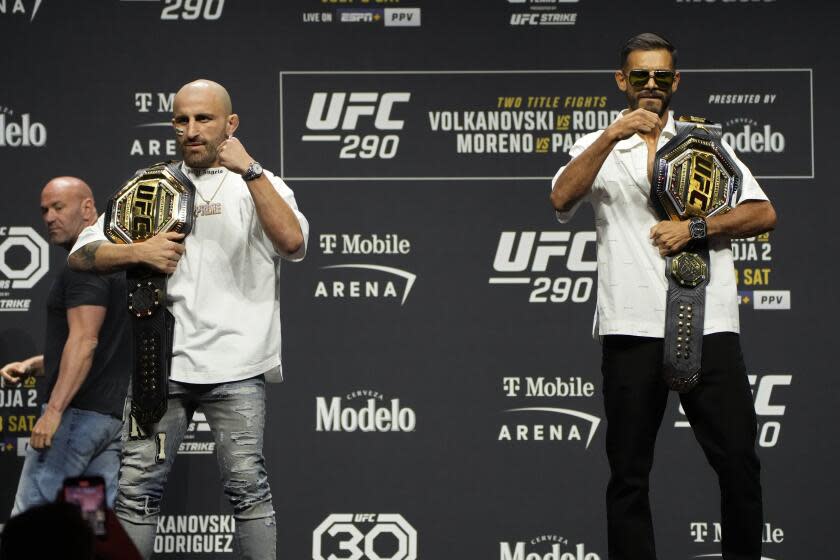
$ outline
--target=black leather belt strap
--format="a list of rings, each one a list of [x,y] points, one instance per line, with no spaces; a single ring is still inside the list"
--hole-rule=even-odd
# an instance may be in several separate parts
[[[128,308],[132,318],[133,334],[133,364],[131,412],[137,422],[142,426],[148,426],[158,421],[167,409],[169,371],[171,363],[174,322],[174,318],[166,308],[166,275],[155,273],[144,267],[136,267],[127,271],[128,299]]]
[[[705,242],[701,247],[666,258],[666,274],[668,281],[665,324],[663,376],[670,389],[680,392],[687,392],[699,382],[700,376],[704,324],[705,292],[709,279],[709,254]]]

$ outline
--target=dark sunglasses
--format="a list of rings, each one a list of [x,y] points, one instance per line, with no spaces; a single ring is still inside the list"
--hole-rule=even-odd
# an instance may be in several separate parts
[[[670,88],[674,82],[675,72],[671,70],[657,70],[633,69],[626,75],[631,86],[637,88],[641,88],[645,86],[652,75],[656,85],[660,88]]]

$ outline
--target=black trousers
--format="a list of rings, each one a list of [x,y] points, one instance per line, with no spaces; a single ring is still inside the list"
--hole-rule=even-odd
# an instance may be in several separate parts
[[[663,417],[669,391],[662,377],[663,339],[611,335],[604,337],[602,366],[604,399],[607,421],[606,448],[611,471],[607,492],[609,560],[656,560],[653,528],[648,492],[656,436]],[[738,336],[734,333],[719,333],[704,336],[700,383],[693,390],[680,396],[685,413],[708,460],[718,476],[721,496],[722,550],[724,560],[760,560],[763,517],[759,462],[755,449],[757,428],[754,407]]]

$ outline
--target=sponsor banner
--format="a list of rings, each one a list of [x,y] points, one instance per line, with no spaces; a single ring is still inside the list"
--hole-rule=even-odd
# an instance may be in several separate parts
[[[690,89],[692,95],[702,95],[705,103],[692,109],[723,126],[723,140],[735,150],[739,157],[757,177],[785,179],[798,178],[814,178],[812,70],[808,69],[772,69],[758,70],[736,69],[704,70],[683,71],[684,77],[675,99]],[[715,73],[721,74],[710,80]]]
[[[0,435],[6,436],[10,434],[16,437],[21,434],[25,434],[28,438],[39,416],[35,414],[30,414],[12,413],[5,415],[0,415]]]
[[[0,454],[9,455],[25,456],[29,441],[29,436],[40,412],[38,391],[36,377],[28,376],[16,385],[8,383],[0,378],[0,447]]]
[[[213,455],[215,452],[215,441],[213,437],[209,423],[207,421],[204,413],[196,411],[193,415],[183,439],[179,446],[178,455]]]
[[[722,526],[720,522],[697,521],[689,523],[689,533],[693,549],[708,548],[701,546],[704,544],[715,545],[714,549],[719,550],[722,539]],[[760,560],[783,560],[778,556],[772,553],[773,546],[785,542],[785,532],[783,528],[775,524],[767,522],[763,527],[762,533],[763,553]],[[698,559],[709,558],[707,559],[722,558],[722,554],[713,552],[709,553],[698,552],[691,555],[690,558]]]
[[[548,26],[573,25],[577,24],[578,14],[573,12],[553,13],[522,13],[519,12],[510,14],[510,26]]]
[[[224,12],[226,0],[119,0],[119,2],[128,5],[142,7],[144,15],[148,14],[162,21],[170,22],[174,21],[191,22],[209,22],[221,20]]]
[[[529,303],[582,303],[590,301],[594,291],[597,262],[595,255],[596,247],[596,233],[592,231],[575,232],[565,231],[504,231],[500,234],[493,262],[493,272],[487,281],[492,286],[527,286],[527,289],[518,288]]]
[[[32,301],[30,291],[49,271],[49,246],[46,240],[30,226],[0,226],[0,312],[29,312]]]
[[[306,9],[301,12],[301,19],[303,23],[318,24],[330,23],[351,24],[362,24],[366,26],[385,27],[421,27],[421,7],[409,6],[418,3],[404,0],[320,0],[317,5],[317,9]]]
[[[375,233],[371,234],[349,233],[324,233],[319,235],[319,246],[323,260],[329,264],[322,265],[313,289],[313,296],[316,301],[332,301],[339,300],[354,303],[377,301],[395,302],[401,306],[405,304],[417,280],[417,275],[405,268],[404,257],[412,252],[410,240],[396,233]]]
[[[36,378],[32,376],[27,376],[20,383],[14,385],[5,381],[5,379],[0,379],[0,409],[38,408],[38,394]]]
[[[762,310],[791,310],[791,300],[790,291],[784,290],[772,291],[774,290],[756,290],[752,292],[752,298],[755,309]]]
[[[568,10],[576,8],[579,0],[507,0],[508,7],[512,10],[509,16],[509,22],[511,26],[519,27],[524,26],[543,26],[576,25],[579,13]]]
[[[338,21],[341,23],[381,23],[383,18],[383,9],[337,9]]]
[[[130,121],[134,123],[132,130],[129,134],[128,154],[133,157],[149,158],[155,161],[159,161],[167,159],[175,159],[179,156],[171,122],[174,102],[175,92],[161,91],[135,91],[130,94],[132,113]]]
[[[575,542],[559,535],[541,535],[526,541],[518,541],[514,542],[506,541],[500,542],[500,553],[499,560],[601,560],[601,555],[595,552],[583,542]]]
[[[35,148],[46,147],[48,134],[47,127],[29,112],[20,113],[7,106],[0,105],[0,149]]]
[[[338,558],[352,558],[356,560],[416,560],[418,556],[417,530],[400,514],[388,513],[335,513],[330,515],[313,530],[312,560],[334,560]]]
[[[390,27],[419,27],[421,24],[421,13],[420,8],[385,8],[383,21],[385,26]]]
[[[738,288],[738,303],[743,308],[752,308],[758,310],[791,310],[791,290],[769,290],[773,277],[773,253],[770,232],[755,237],[743,239],[734,239],[731,244],[733,259],[735,266],[735,277]]]
[[[379,180],[492,180],[515,179],[549,180],[568,159],[567,152],[581,136],[607,127],[627,104],[615,85],[612,70],[547,71],[280,72],[281,106],[281,174],[289,180]],[[702,70],[683,70],[683,85],[675,96],[673,107],[678,114],[700,115],[724,124],[724,136],[758,178],[812,177],[811,70]],[[738,91],[756,92],[761,102],[756,104],[731,103],[742,99]],[[725,93],[707,75],[724,72],[730,86]]]
[[[785,416],[788,399],[786,388],[792,384],[793,374],[755,374],[748,377],[752,390],[758,423],[758,446],[765,448],[775,448],[779,444],[782,431],[782,422]],[[685,412],[679,403],[679,415],[674,424],[674,428],[691,428],[690,424],[685,418]]]
[[[156,558],[185,558],[186,553],[190,559],[201,555],[211,555],[230,554],[233,558],[235,521],[232,515],[162,515],[158,518],[153,550]]]
[[[594,384],[579,377],[503,377],[501,384],[506,406],[501,412],[500,423],[497,430],[497,440],[503,444],[513,442],[567,443],[589,449],[601,421],[600,417],[589,411],[595,406],[589,403],[595,394]]]
[[[0,17],[7,17],[11,19],[15,19],[19,18],[25,21],[32,22],[35,18],[45,0],[2,0],[0,3]]]
[[[386,399],[384,395],[375,390],[355,390],[343,396],[326,397],[322,396],[316,397],[316,418],[315,431],[320,432],[371,432],[386,433],[415,431],[417,422],[415,410],[402,404],[398,398]]]

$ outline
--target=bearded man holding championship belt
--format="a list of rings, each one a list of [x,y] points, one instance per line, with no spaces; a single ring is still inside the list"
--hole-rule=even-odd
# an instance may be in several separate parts
[[[611,471],[607,497],[609,560],[656,560],[656,554],[648,491],[656,437],[671,388],[677,392],[697,439],[718,476],[721,494],[723,560],[760,560],[763,519],[759,461],[755,451],[756,418],[739,339],[737,292],[730,239],[757,235],[775,228],[776,212],[747,167],[720,138],[720,128],[697,117],[676,122],[668,104],[680,81],[674,45],[658,35],[646,32],[629,39],[621,52],[621,69],[615,73],[615,81],[628,100],[628,108],[607,129],[583,136],[570,151],[571,161],[557,172],[552,183],[551,201],[561,223],[569,220],[583,200],[592,203],[595,215],[598,257],[598,293],[594,333],[602,342],[603,395],[607,421],[606,448]]]
[[[258,164],[233,135],[239,123],[226,90],[217,83],[201,79],[184,85],[175,96],[172,120],[183,163],[158,164],[140,172],[114,195],[108,212],[81,234],[68,261],[73,269],[103,272],[126,268],[130,285],[125,318],[134,324],[134,372],[130,420],[126,422],[119,491],[115,511],[145,559],[151,556],[165,482],[194,411],[202,410],[213,433],[224,489],[233,506],[239,558],[276,558],[275,518],[263,453],[266,381],[281,378],[279,284],[280,259],[299,261],[305,256],[309,227],[288,185]]]

